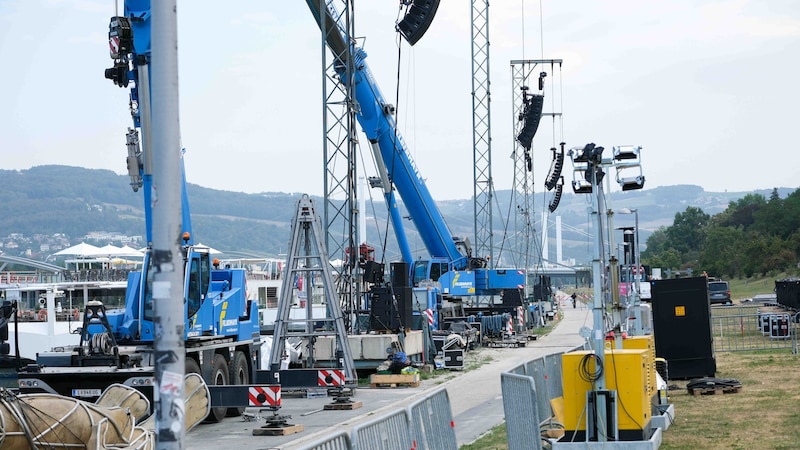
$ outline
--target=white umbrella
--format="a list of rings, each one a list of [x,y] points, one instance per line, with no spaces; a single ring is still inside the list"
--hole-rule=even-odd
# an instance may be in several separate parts
[[[121,248],[120,256],[135,257],[143,257],[145,252],[129,247],[131,246],[125,245]]]
[[[90,256],[94,256],[98,255],[102,253],[98,247],[83,242],[79,244],[62,250],[54,254],[54,256],[60,256],[64,255],[85,257]]]
[[[101,247],[98,251],[98,255],[106,256],[110,257],[115,256],[122,256],[124,251],[119,247],[117,247],[111,244]]]

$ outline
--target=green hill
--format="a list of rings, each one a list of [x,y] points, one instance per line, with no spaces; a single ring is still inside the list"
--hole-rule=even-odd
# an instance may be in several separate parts
[[[133,236],[145,234],[141,192],[134,193],[129,185],[129,177],[109,171],[67,166],[47,165],[19,171],[0,169],[0,192],[4,193],[0,206],[0,240],[16,232],[25,236],[65,234],[71,244],[79,243],[90,231],[108,231]],[[228,253],[241,253],[260,256],[276,255],[286,252],[291,221],[300,193],[271,192],[252,194],[215,190],[189,183],[188,187],[195,239]],[[730,193],[710,193],[697,186],[670,186],[612,194],[610,206],[616,208],[638,208],[643,243],[652,230],[671,224],[675,214],[691,206],[702,208],[708,215],[724,211],[730,201],[740,198],[750,192]],[[563,227],[564,257],[586,262],[591,248],[586,237],[590,196],[565,193],[556,213],[562,216]],[[472,199],[438,202],[452,234],[472,239],[474,221]],[[510,191],[498,191],[495,196],[497,205],[493,209],[495,245],[500,248],[503,236],[513,236],[514,216],[508,214]],[[367,207],[367,216],[376,215],[376,220],[368,221],[368,241],[379,248],[387,228],[385,208],[379,195],[376,204]],[[550,198],[538,193],[534,197],[532,218],[537,224]],[[409,241],[421,255],[425,252],[421,243],[409,221]],[[386,254],[389,260],[397,253],[390,227]],[[29,247],[33,257],[43,258],[48,255],[32,242]],[[2,248],[8,254],[23,253],[26,249],[21,246],[15,249]],[[757,192],[768,196],[772,188]],[[541,231],[536,231],[535,242],[539,239]]]

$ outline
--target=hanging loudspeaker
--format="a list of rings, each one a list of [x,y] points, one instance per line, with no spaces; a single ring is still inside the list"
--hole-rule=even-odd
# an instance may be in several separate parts
[[[412,46],[422,37],[429,27],[433,20],[439,5],[439,0],[413,0],[408,11],[402,20],[396,24],[396,28],[406,40]]]
[[[562,144],[560,152],[554,147],[550,149],[553,153],[553,157],[550,168],[548,176],[545,182],[545,186],[548,190],[552,190],[556,185],[561,175],[562,170],[563,166],[564,156],[564,148]]]
[[[520,132],[517,137],[517,141],[526,149],[530,149],[532,142],[532,140],[538,128],[543,108],[543,95],[537,94],[531,94],[525,101],[525,107],[521,119],[524,120],[524,124]]]
[[[562,196],[563,188],[563,177],[560,177],[558,182],[555,186],[555,191],[553,197],[548,205],[548,210],[552,213],[556,210],[560,202]]]

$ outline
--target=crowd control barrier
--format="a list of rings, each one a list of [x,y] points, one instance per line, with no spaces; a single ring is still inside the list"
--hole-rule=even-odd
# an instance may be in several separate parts
[[[349,434],[344,430],[313,442],[302,448],[302,450],[429,450],[457,450],[458,448],[449,396],[445,388],[440,388],[411,403],[408,407],[354,426]]]
[[[537,450],[542,450],[541,442],[539,413],[537,405],[536,389],[533,378],[529,376],[503,372],[501,376],[501,384],[504,412],[506,419],[506,426],[509,450],[524,450],[528,449]]]

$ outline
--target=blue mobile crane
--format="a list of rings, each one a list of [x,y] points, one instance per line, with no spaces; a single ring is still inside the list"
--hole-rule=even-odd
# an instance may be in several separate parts
[[[110,52],[115,65],[104,74],[118,86],[130,87],[130,107],[133,124],[126,136],[128,154],[127,163],[133,191],[143,190],[146,234],[148,249],[144,257],[142,270],[129,272],[124,309],[107,310],[101,302],[89,301],[86,307],[79,345],[63,347],[38,354],[37,364],[28,366],[20,375],[19,385],[22,393],[47,392],[93,400],[112,383],[127,384],[141,390],[151,399],[155,364],[153,348],[155,334],[152,284],[153,280],[150,247],[152,240],[152,187],[149,66],[150,62],[150,0],[125,0],[124,16],[112,17],[109,27]],[[260,366],[260,335],[258,304],[247,299],[246,273],[244,269],[219,268],[219,261],[212,258],[209,247],[194,246],[184,170],[182,166],[182,250],[184,262],[184,293],[186,373],[201,373],[211,390],[212,406],[207,421],[218,421],[227,415],[239,415],[248,404],[248,389]],[[140,129],[144,140],[139,141]]]
[[[474,255],[468,241],[452,235],[413,161],[404,140],[397,130],[394,117],[395,109],[384,97],[367,63],[367,53],[337,25],[340,14],[329,1],[324,5],[315,0],[305,0],[319,27],[326,32],[325,41],[331,52],[339,58],[334,67],[342,84],[351,83],[354,101],[358,106],[355,115],[370,144],[378,167],[380,182],[382,188],[404,264],[398,265],[396,271],[407,267],[408,276],[393,276],[395,288],[407,278],[407,285],[418,289],[429,281],[439,285],[426,288],[428,299],[421,309],[430,309],[436,312],[441,305],[442,298],[473,302],[480,296],[498,295],[505,290],[525,289],[525,271],[520,269],[490,269],[486,258]],[[396,188],[430,256],[426,259],[414,260],[412,254],[395,197]],[[420,36],[419,32],[409,33],[402,22],[397,28],[412,45]],[[414,1],[409,16],[418,8],[434,8],[439,2],[420,2]],[[419,30],[430,25],[433,11],[428,11],[426,23],[413,25]]]

